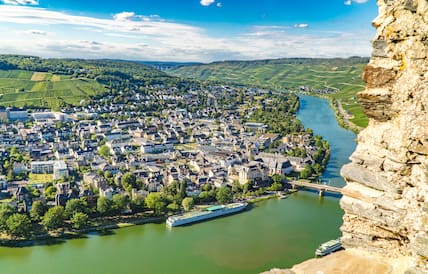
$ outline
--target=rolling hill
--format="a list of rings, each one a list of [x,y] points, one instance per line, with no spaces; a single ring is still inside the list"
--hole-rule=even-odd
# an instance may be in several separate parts
[[[116,90],[121,91],[149,84],[164,83],[176,79],[160,71],[146,65],[133,62],[114,60],[93,60],[71,59],[44,59],[32,56],[6,55],[0,55],[0,106],[27,107],[46,107],[55,109],[67,105],[77,105],[83,100],[89,100],[92,96]]]
[[[367,125],[368,121],[359,104],[356,97],[356,93],[364,89],[364,82],[361,80],[360,75],[363,68],[368,62],[368,58],[353,57],[345,59],[338,58],[330,59],[316,59],[298,58],[282,59],[247,61],[236,61],[216,62],[208,64],[203,64],[189,65],[171,68],[167,72],[172,75],[177,76],[205,80],[217,81],[232,84],[238,84],[268,88],[276,90],[290,90],[292,91],[309,90],[324,94],[326,90],[331,92],[324,95],[337,100],[336,105],[340,105],[345,110],[346,118],[357,126],[364,127]]]

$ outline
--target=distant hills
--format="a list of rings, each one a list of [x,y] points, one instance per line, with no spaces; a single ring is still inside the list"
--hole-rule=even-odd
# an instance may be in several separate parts
[[[340,58],[326,59],[294,58],[248,61],[234,61],[216,62],[208,64],[199,64],[178,66],[172,67],[166,71],[170,74],[176,76],[205,80],[217,81],[232,84],[240,84],[280,90],[305,91],[312,91],[338,100],[348,114],[349,120],[358,126],[365,127],[368,121],[356,99],[356,93],[364,89],[364,83],[360,77],[363,68],[368,62],[369,58],[354,57],[344,59]]]
[[[345,59],[338,58],[326,59],[295,58],[248,61],[234,61],[216,62],[208,64],[167,62],[143,62],[115,60],[55,59],[45,59],[33,56],[7,55],[0,55],[0,106],[29,107],[46,107],[56,109],[66,106],[77,105],[108,93],[121,92],[125,94],[127,90],[142,90],[146,85],[161,84],[175,86],[184,90],[191,85],[199,85],[199,81],[209,81],[205,84],[226,84],[251,86],[279,90],[288,90],[302,92],[311,92],[327,96],[332,99],[337,111],[343,107],[342,117],[361,127],[365,127],[368,121],[356,99],[356,93],[364,89],[364,82],[359,78],[364,65],[368,63],[368,58],[353,57]]]

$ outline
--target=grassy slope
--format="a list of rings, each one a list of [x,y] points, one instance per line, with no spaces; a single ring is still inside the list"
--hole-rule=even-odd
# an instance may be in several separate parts
[[[253,61],[241,61],[219,62],[209,64],[184,66],[172,69],[168,72],[173,75],[204,80],[214,80],[229,83],[249,85],[270,88],[278,90],[291,89],[289,90],[297,89],[301,86],[308,86],[319,89],[328,87],[338,90],[338,92],[329,96],[333,98],[341,100],[343,108],[351,113],[354,117],[351,121],[357,125],[362,127],[366,126],[368,121],[356,99],[356,93],[364,89],[364,82],[359,78],[363,67],[368,62],[368,58],[351,58],[349,59],[284,59]]]
[[[104,90],[103,86],[92,79],[73,79],[69,76],[51,74],[51,73],[46,74],[43,80],[32,81],[33,71],[17,70],[0,70],[0,105],[5,106],[46,106],[55,107],[59,99],[71,104],[78,104],[83,99],[87,99],[88,97]]]
[[[73,59],[45,59],[33,56],[13,55],[0,55],[0,106],[28,106],[58,108],[66,104],[77,105],[83,99],[88,99],[93,95],[102,94],[111,90],[121,91],[153,84],[178,84],[180,79],[168,76],[167,74],[149,66],[135,62],[103,59],[95,60]]]

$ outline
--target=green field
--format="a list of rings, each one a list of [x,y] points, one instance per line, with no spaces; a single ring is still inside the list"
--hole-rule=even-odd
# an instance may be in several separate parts
[[[350,121],[359,126],[364,127],[368,124],[368,120],[356,99],[356,93],[364,89],[364,83],[360,77],[364,65],[368,62],[368,58],[328,59],[292,59],[261,60],[259,61],[240,61],[218,62],[209,64],[184,66],[172,69],[168,72],[173,75],[183,77],[204,80],[210,80],[235,84],[239,84],[262,87],[278,90],[299,90],[301,86],[308,86],[315,89],[331,88],[337,92],[328,96],[341,101],[343,108],[354,116]]]
[[[83,99],[89,99],[90,96],[98,93],[104,91],[104,87],[95,80],[82,78],[74,79],[70,76],[58,75],[50,73],[45,73],[20,70],[0,70],[0,105],[5,106],[44,106],[52,108],[57,108],[63,103],[67,103],[75,105],[79,103]]]

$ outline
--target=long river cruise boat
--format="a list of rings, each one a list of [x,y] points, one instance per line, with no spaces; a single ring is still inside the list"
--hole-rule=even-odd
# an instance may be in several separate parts
[[[202,210],[190,212],[186,213],[182,215],[177,215],[171,216],[167,219],[166,224],[171,227],[173,227],[192,223],[202,221],[208,219],[235,213],[244,210],[248,204],[244,202],[237,203],[233,203],[225,205],[218,205],[212,206]]]

